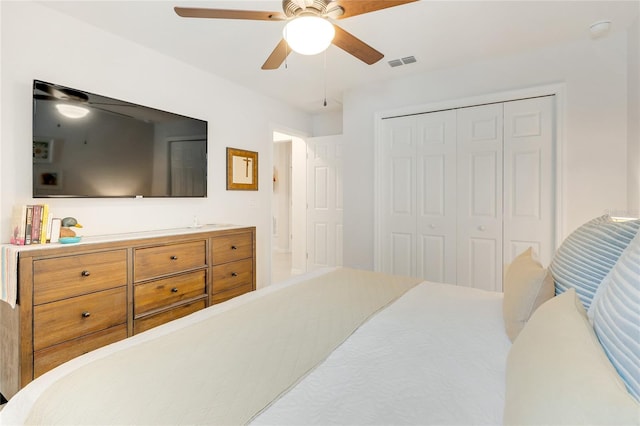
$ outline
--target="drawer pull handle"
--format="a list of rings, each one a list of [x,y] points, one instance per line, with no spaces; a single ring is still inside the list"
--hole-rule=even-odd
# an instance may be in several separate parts
[[[90,317],[91,314],[89,313],[91,312],[85,311],[83,313],[82,311],[82,316],[83,318],[87,318]]]
[[[236,277],[239,275],[235,272],[232,272],[231,275],[232,277]]]
[[[231,250],[237,250],[237,247],[234,245],[232,245],[231,248]]]
[[[177,260],[178,258],[178,257],[174,255],[169,258],[172,260]]]
[[[90,276],[90,272],[88,270],[84,270],[81,272],[81,276],[86,277]]]
[[[175,287],[171,289],[172,294],[173,293],[177,293],[178,292],[178,288]]]

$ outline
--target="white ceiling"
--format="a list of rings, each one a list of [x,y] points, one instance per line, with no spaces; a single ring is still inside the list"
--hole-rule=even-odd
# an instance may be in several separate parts
[[[311,113],[340,109],[343,92],[356,86],[432,70],[457,66],[467,63],[539,48],[554,44],[590,38],[589,26],[596,21],[612,20],[611,32],[623,31],[638,17],[640,1],[441,1],[425,0],[341,20],[336,23],[385,55],[381,62],[368,66],[333,45],[327,50],[325,71],[325,55],[305,56],[292,53],[287,60],[287,68],[264,72],[260,68],[281,37],[284,22],[180,18],[173,12],[173,6],[276,11],[281,11],[281,2],[277,0],[191,1],[110,1],[76,0],[72,1],[43,1],[47,6],[132,41],[168,55]],[[414,55],[418,63],[391,68],[386,61]],[[325,77],[328,106],[323,108]]]

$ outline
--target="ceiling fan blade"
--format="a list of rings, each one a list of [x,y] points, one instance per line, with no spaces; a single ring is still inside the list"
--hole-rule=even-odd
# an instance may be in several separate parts
[[[261,68],[264,70],[271,70],[278,69],[287,57],[291,50],[288,46],[286,40],[282,39],[275,48],[265,62]]]
[[[174,7],[175,13],[182,17],[197,18],[228,19],[261,20],[272,21],[277,21],[286,20],[288,17],[281,12],[258,11],[238,10],[216,9],[200,8]]]
[[[342,7],[344,9],[344,13],[335,19],[342,19],[358,15],[383,9],[402,5],[413,2],[418,0],[337,0],[331,3],[331,7],[338,6]]]
[[[86,93],[73,89],[58,86],[42,82],[36,82],[34,87],[38,90],[45,93],[45,95],[38,94],[33,97],[39,100],[63,100],[79,102],[87,102],[89,98]]]
[[[34,94],[33,97],[33,99],[46,101],[51,101],[60,100],[60,99],[50,95],[38,94]]]
[[[334,24],[335,30],[335,36],[332,42],[334,45],[342,49],[346,52],[354,56],[369,65],[371,65],[377,62],[384,57],[384,55],[340,27]]]

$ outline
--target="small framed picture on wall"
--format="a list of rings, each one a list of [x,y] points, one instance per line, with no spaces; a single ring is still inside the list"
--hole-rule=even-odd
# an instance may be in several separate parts
[[[258,153],[256,152],[227,147],[227,190],[258,190]]]
[[[46,138],[36,139],[34,137],[33,144],[33,163],[52,163],[53,159],[53,155],[54,141],[53,139],[44,139]]]
[[[44,169],[40,170],[35,175],[36,182],[35,183],[35,187],[39,189],[50,189],[48,190],[58,189],[62,188],[62,173],[56,168],[50,168]]]

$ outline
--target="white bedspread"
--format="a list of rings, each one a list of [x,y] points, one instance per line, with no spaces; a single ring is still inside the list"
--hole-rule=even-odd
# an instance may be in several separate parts
[[[502,424],[506,358],[510,343],[504,330],[501,311],[502,295],[474,289],[434,283],[423,283],[415,287],[367,321],[321,363],[300,378],[297,384],[254,418],[252,423],[277,425],[332,424],[460,424]],[[77,358],[44,375],[17,394],[0,414],[0,424],[23,424],[32,414],[33,404],[52,409],[61,402],[59,396],[51,392],[62,378],[82,372],[85,366],[102,361],[142,344],[148,345],[165,336],[249,304],[265,296],[299,284],[292,282],[248,294]],[[200,399],[197,409],[206,412],[216,403],[215,392],[202,390],[187,394],[174,382],[175,375],[167,374],[155,381],[150,397],[139,399],[134,407],[143,412],[178,406],[174,414],[186,409],[181,405]],[[127,383],[126,377],[112,378],[107,371],[102,379],[111,384],[109,391],[101,386],[89,386],[92,393],[106,397],[105,409],[125,412],[130,421],[131,406],[123,407],[116,401],[144,392],[133,377],[130,382],[131,389],[124,392],[113,381]],[[190,412],[185,417],[142,416],[142,423],[214,424],[217,420],[207,417],[190,417]],[[190,360],[194,379],[211,371],[216,362]],[[256,370],[257,363],[246,370],[249,379]],[[104,423],[106,418],[99,416],[87,423]],[[93,396],[84,409],[97,402]],[[253,352],[252,357],[262,357],[266,354]],[[55,420],[68,424],[63,415]],[[112,386],[119,389],[117,394],[110,393]],[[80,393],[85,382],[79,381]],[[243,398],[234,398],[239,405]]]
[[[443,284],[423,283],[409,291],[397,301],[364,324],[325,361],[296,386],[255,419],[253,423],[274,425],[341,424],[486,425],[502,425],[505,384],[506,357],[511,344],[504,330],[502,314],[502,294]]]
[[[131,345],[125,341],[113,345],[118,350],[79,366],[52,380],[43,378],[38,383],[48,381],[22,414],[22,421],[28,424],[88,425],[197,424],[244,424],[316,366],[373,314],[395,300],[420,281],[413,278],[392,276],[349,269],[339,269],[272,292],[264,292],[243,304],[238,304],[222,313],[215,308],[207,310],[195,321],[179,330]],[[13,399],[2,416],[6,419],[14,405]],[[23,398],[20,393],[13,398]]]

